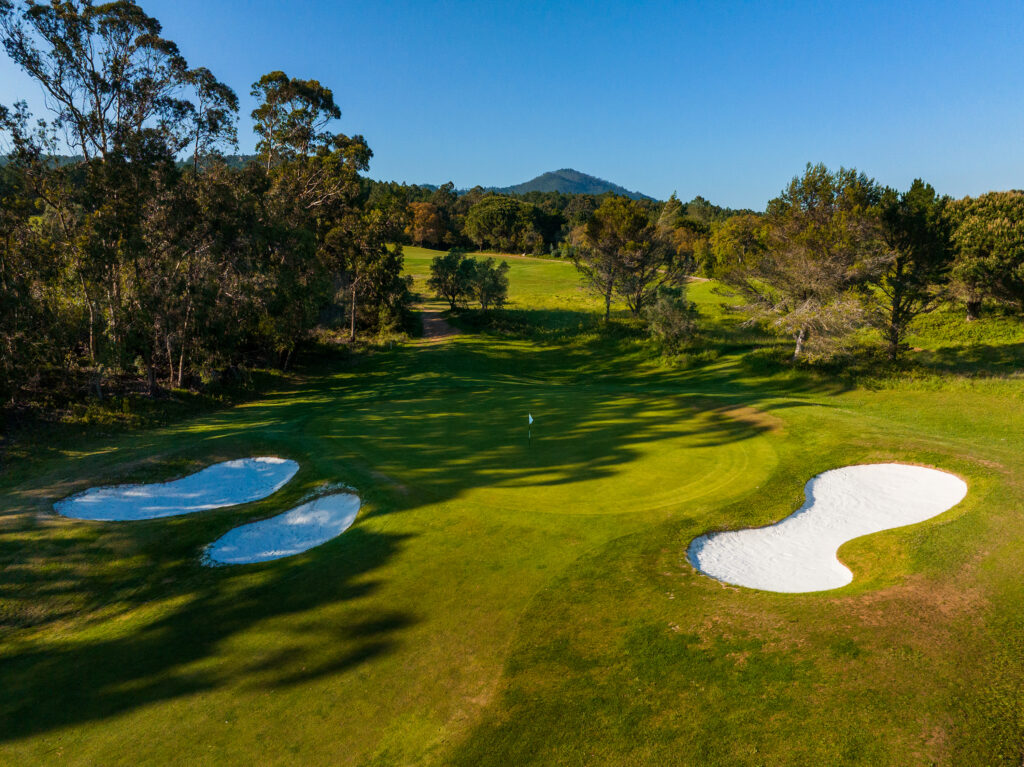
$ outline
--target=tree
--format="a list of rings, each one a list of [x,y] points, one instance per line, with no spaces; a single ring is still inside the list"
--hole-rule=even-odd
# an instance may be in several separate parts
[[[693,337],[696,327],[697,311],[695,306],[687,300],[683,286],[672,287],[662,286],[658,290],[654,300],[645,311],[650,335],[658,340],[664,350],[671,354],[677,353],[688,340]]]
[[[468,258],[463,250],[456,248],[443,255],[437,256],[433,259],[430,268],[430,275],[427,285],[438,297],[448,301],[452,312],[469,297],[473,296],[476,265],[475,259]]]
[[[196,107],[190,110],[192,118],[193,169],[198,172],[200,159],[213,153],[219,145],[237,146],[236,120],[238,109],[238,99],[233,90],[218,81],[208,69],[201,67],[185,73],[185,79],[195,90],[197,102]]]
[[[464,227],[465,233],[480,248],[490,247],[506,252],[525,249],[529,236],[535,232],[533,217],[534,207],[507,196],[491,195],[474,204],[467,214]]]
[[[966,198],[950,203],[949,213],[955,227],[953,237],[956,249],[953,276],[958,288],[967,301],[968,319],[974,319],[980,312],[982,300],[986,298],[1011,304],[1019,310],[1024,310],[1024,191],[989,192],[977,198]]]
[[[745,264],[735,264],[720,276],[746,300],[746,307],[755,318],[768,320],[794,337],[794,360],[801,358],[809,340],[826,346],[864,323],[862,296],[866,283],[885,266],[888,252],[882,239],[876,207],[881,193],[875,182],[853,169],[828,170],[824,165],[807,165],[803,175],[793,179],[783,193],[768,204],[765,254]]]
[[[507,261],[496,262],[494,258],[488,258],[477,263],[473,272],[473,289],[483,311],[488,311],[491,307],[500,308],[506,303],[509,286],[508,272],[511,270]]]
[[[950,227],[944,211],[948,199],[939,197],[931,186],[917,178],[906,193],[900,194],[891,189],[885,189],[880,204],[881,235],[889,252],[886,266],[869,281],[876,290],[868,296],[872,319],[881,329],[886,339],[888,359],[895,360],[899,356],[908,327],[914,318],[935,308],[941,296],[941,287],[947,282],[953,256]]]
[[[665,202],[660,212],[657,224],[659,229],[664,233],[669,234],[679,226],[685,214],[685,210],[683,205],[678,199],[674,191],[667,202]]]
[[[732,270],[751,270],[766,253],[767,227],[761,217],[750,214],[740,214],[731,217],[714,228],[709,241],[710,258],[705,262],[704,275],[710,277],[720,276]]]
[[[429,202],[413,202],[409,204],[411,220],[407,231],[413,243],[417,245],[432,244],[439,244],[443,242],[444,236],[444,228],[440,213],[435,205]]]
[[[622,296],[633,313],[638,316],[660,285],[680,285],[692,265],[687,258],[676,258],[668,241],[640,204],[627,198],[610,196],[605,199],[589,221],[575,234],[579,247],[573,259],[577,268],[584,276],[593,290],[605,299],[605,321],[609,321],[611,300],[614,294]]]
[[[305,80],[288,77],[283,71],[274,71],[264,75],[252,86],[251,95],[260,101],[252,116],[255,131],[259,138],[257,149],[269,169],[280,162],[313,153],[318,145],[327,145],[334,136],[323,129],[332,121],[340,118],[341,113],[334,100],[332,91],[316,80]]]

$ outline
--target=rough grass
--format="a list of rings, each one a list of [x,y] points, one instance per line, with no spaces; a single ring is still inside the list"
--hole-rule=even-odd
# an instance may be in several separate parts
[[[4,470],[0,483],[0,762],[15,764],[891,764],[1020,765],[1024,730],[1024,589],[1018,568],[1024,551],[1024,412],[1019,381],[973,360],[950,316],[933,315],[920,329],[919,348],[951,350],[952,375],[925,365],[923,378],[895,368],[866,387],[824,374],[781,367],[750,353],[756,337],[736,323],[709,282],[690,289],[704,316],[704,358],[670,366],[625,319],[605,333],[570,264],[511,258],[512,295],[505,325],[487,323],[441,344],[381,347],[332,372],[295,378],[259,400],[160,428],[65,442]],[[972,488],[963,504],[931,521],[849,542],[839,552],[856,574],[851,586],[822,594],[782,595],[725,587],[692,571],[684,555],[691,537],[711,529],[766,524],[798,508],[806,479],[827,468],[883,459],[921,463],[959,473]],[[52,501],[95,483],[176,476],[219,459],[272,453],[297,459],[303,468],[289,486],[263,502],[186,517],[124,524],[67,521],[50,513]],[[296,558],[237,568],[201,568],[201,548],[237,524],[279,513],[328,480],[349,483],[364,495],[364,511],[345,535]],[[408,271],[422,281],[433,253],[408,248]],[[538,419],[527,443],[526,412]]]

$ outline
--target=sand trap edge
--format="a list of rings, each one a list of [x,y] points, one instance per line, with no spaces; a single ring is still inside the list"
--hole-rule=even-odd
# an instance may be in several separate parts
[[[853,581],[855,574],[838,559],[838,550],[848,542],[888,530],[917,525],[946,513],[959,505],[970,491],[965,479],[952,472],[918,464],[890,462],[869,464],[854,464],[823,471],[804,484],[804,503],[796,511],[773,523],[758,527],[709,531],[693,538],[686,548],[687,562],[700,574],[728,586],[780,593],[816,593],[844,587]],[[844,491],[854,503],[836,503],[837,496],[841,502]],[[713,544],[711,558],[706,557],[709,544]]]
[[[60,516],[74,520],[109,522],[142,521],[178,516],[254,502],[269,497],[286,485],[301,468],[295,460],[273,456],[256,456],[218,462],[181,477],[154,483],[124,483],[92,487],[54,502],[52,508]],[[238,468],[249,469],[249,477],[233,477],[228,473]],[[213,490],[202,497],[204,484],[208,484]],[[274,466],[275,470],[260,470],[261,465]],[[171,505],[152,507],[162,500]],[[179,493],[177,506],[173,505],[175,492]],[[139,511],[142,503],[151,504],[146,509]]]
[[[357,493],[347,489],[319,496],[275,516],[243,524],[233,528],[204,548],[200,561],[206,567],[223,567],[268,562],[297,555],[318,547],[338,537],[348,530],[355,521],[362,506],[362,500]]]

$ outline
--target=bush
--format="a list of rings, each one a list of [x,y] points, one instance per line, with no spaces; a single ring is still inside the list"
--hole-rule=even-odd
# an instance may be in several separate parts
[[[665,352],[672,354],[678,353],[695,334],[698,314],[695,306],[686,300],[684,291],[680,288],[663,286],[659,289],[654,301],[646,310],[646,317],[650,336],[658,341]]]

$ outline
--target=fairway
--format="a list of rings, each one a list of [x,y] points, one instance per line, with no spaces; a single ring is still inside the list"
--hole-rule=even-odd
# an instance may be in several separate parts
[[[422,341],[389,344],[286,380],[278,390],[245,404],[138,434],[101,436],[11,466],[0,479],[0,764],[590,765],[595,764],[1020,764],[1024,679],[1024,410],[1019,375],[1009,371],[864,384],[749,362],[744,356],[758,339],[726,311],[712,281],[689,284],[715,354],[668,366],[628,327],[602,334],[597,318],[602,309],[567,262],[512,257],[507,325]],[[850,540],[837,551],[854,580],[831,592],[783,594],[731,587],[696,572],[686,557],[691,540],[708,532],[769,525],[799,509],[808,479],[835,467],[890,461],[931,467],[963,477],[970,489],[963,503],[931,520]],[[66,519],[52,512],[54,502],[95,485],[173,480],[219,461],[262,455],[297,461],[299,472],[271,497],[179,517],[119,523]],[[211,568],[201,566],[204,549],[234,528],[286,512],[327,488],[355,488],[363,504],[351,528],[306,552],[269,562]],[[936,315],[912,339],[937,369],[964,361]],[[421,294],[433,251],[409,247],[405,263]],[[993,317],[992,360],[1021,338]]]

